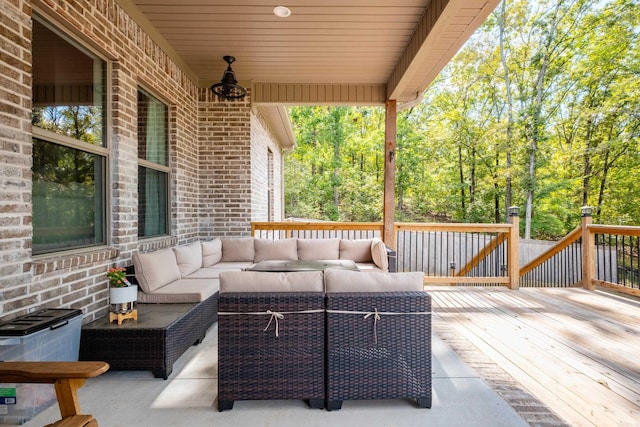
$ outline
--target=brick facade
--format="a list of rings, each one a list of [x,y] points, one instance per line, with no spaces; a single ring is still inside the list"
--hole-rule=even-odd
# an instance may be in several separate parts
[[[132,254],[219,236],[249,235],[251,220],[269,220],[268,182],[274,182],[273,198],[282,198],[280,150],[258,113],[252,109],[250,95],[242,101],[222,102],[214,98],[208,89],[199,88],[120,7],[116,0],[82,0],[71,2],[60,0],[8,0],[0,3],[0,150],[0,319],[5,320],[45,307],[82,308],[87,322],[107,311],[107,291],[106,270],[113,265],[129,265]],[[109,147],[110,181],[108,246],[45,257],[31,257],[31,171],[32,157],[31,112],[31,14],[39,13],[70,38],[103,57],[109,65]],[[169,127],[171,183],[171,237],[140,241],[137,236],[137,87],[142,87],[169,105]],[[271,219],[281,219],[281,202],[276,202]],[[269,172],[268,152],[272,153],[273,172]]]

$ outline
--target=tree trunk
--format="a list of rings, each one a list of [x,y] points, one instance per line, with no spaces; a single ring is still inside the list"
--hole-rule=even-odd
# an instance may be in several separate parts
[[[461,206],[462,214],[465,215],[466,213],[465,195],[464,182],[463,157],[462,159],[462,147],[460,144],[458,147],[458,156],[459,176],[460,182],[461,202]]]
[[[554,16],[542,47],[542,61],[536,81],[535,94],[535,99],[532,107],[530,140],[529,153],[529,183],[527,191],[527,195],[525,225],[525,239],[530,239],[534,193],[536,185],[536,160],[538,145],[541,139],[541,127],[542,129],[541,117],[544,89],[552,51],[551,45],[557,30],[559,19],[558,15],[561,2],[558,2],[555,7]]]
[[[493,175],[494,189],[494,223],[500,223],[501,221],[500,199],[499,194],[499,178],[498,173],[500,161],[498,152],[496,153],[495,164],[495,171]]]
[[[475,201],[476,183],[476,150],[475,145],[472,149],[471,161],[470,182],[470,202],[472,205]]]
[[[507,1],[503,0],[502,5],[501,14],[499,22],[499,42],[501,62],[503,67],[506,92],[507,110],[507,122],[505,148],[506,153],[505,166],[505,221],[508,221],[508,209],[512,204],[511,150],[513,138],[513,96],[511,90],[511,84],[509,70],[506,58],[506,53],[504,45],[504,34],[506,22],[506,5]]]

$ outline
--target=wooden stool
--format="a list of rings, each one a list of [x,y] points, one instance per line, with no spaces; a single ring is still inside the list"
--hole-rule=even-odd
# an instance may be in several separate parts
[[[125,313],[116,313],[110,312],[109,315],[109,323],[117,319],[118,325],[121,325],[123,320],[128,319],[130,319],[137,320],[138,316],[137,315],[137,309],[133,309],[131,312]]]
[[[104,362],[59,362],[49,361],[47,362],[0,362],[0,383],[53,383],[55,388],[58,403],[62,419],[45,427],[98,427],[97,421],[90,415],[81,415],[77,394],[77,389],[84,385],[86,378],[96,377],[109,370],[109,365]]]

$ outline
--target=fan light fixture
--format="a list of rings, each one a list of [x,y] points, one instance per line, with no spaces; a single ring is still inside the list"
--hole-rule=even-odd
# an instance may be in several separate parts
[[[220,83],[213,84],[210,88],[214,94],[223,99],[227,99],[231,100],[244,98],[246,94],[246,89],[237,84],[235,74],[230,65],[235,61],[235,57],[231,56],[224,56],[223,59],[229,64],[223,75]]]

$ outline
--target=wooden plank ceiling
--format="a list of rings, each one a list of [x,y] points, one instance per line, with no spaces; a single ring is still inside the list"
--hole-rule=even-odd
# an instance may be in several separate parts
[[[288,105],[304,103],[295,93],[309,93],[308,87],[335,87],[340,84],[348,92],[340,91],[344,103],[354,102],[344,93],[364,93],[383,94],[365,103],[380,104],[386,99],[396,99],[400,105],[417,98],[468,38],[498,4],[497,0],[235,0],[117,0],[154,34],[157,42],[184,65],[202,88],[219,81],[226,66],[221,57],[229,54],[237,58],[232,67],[241,83],[273,89],[259,92],[268,98],[252,101]],[[279,5],[287,6],[293,12],[287,19],[274,16],[273,9]],[[290,98],[278,97],[288,93]],[[327,104],[333,99],[322,99]]]

